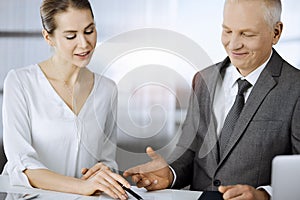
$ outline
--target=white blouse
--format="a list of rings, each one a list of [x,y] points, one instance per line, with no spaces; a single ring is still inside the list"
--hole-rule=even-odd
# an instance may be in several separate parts
[[[3,108],[3,132],[4,148],[8,161],[4,169],[3,173],[9,175],[11,184],[18,185],[30,186],[27,176],[22,172],[26,169],[48,169],[60,174],[79,178],[83,167],[89,168],[98,162],[102,162],[114,169],[118,169],[115,161],[116,145],[117,89],[115,84],[112,80],[96,74],[94,76],[94,85],[90,94],[78,115],[75,115],[53,88],[38,65],[30,65],[30,66],[10,71],[7,76],[4,83]]]

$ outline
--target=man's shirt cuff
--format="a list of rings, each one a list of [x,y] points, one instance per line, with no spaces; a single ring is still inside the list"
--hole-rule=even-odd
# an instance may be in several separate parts
[[[269,186],[260,186],[255,189],[257,189],[264,190],[268,193],[271,198],[272,196],[272,187],[268,185]]]
[[[170,187],[171,188],[173,188],[174,184],[175,184],[176,180],[177,177],[175,172],[173,168],[170,166],[169,167],[172,172],[173,176],[173,181]]]

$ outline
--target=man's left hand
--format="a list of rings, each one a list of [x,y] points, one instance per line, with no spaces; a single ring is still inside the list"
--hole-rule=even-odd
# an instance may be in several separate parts
[[[260,189],[255,189],[254,187],[247,185],[232,185],[228,186],[221,186],[217,189],[219,189],[219,192],[223,193],[223,196],[224,200],[269,200],[270,198],[269,194],[265,191]]]

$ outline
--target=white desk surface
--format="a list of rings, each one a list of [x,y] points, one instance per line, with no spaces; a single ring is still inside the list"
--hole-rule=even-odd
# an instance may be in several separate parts
[[[89,200],[97,199],[100,200],[111,200],[110,196],[105,195],[95,196],[87,196],[72,194],[57,192],[31,188],[27,188],[18,186],[11,186],[9,182],[9,177],[4,175],[0,175],[0,192],[6,192],[11,193],[7,196],[6,200],[15,200],[19,199],[20,195],[14,194],[12,193],[17,193],[26,194],[24,193],[33,194],[39,193],[39,197],[32,200],[38,199],[47,200],[54,200],[52,199],[59,200],[61,199],[66,200],[79,200],[77,199],[84,200],[82,199]],[[148,192],[144,189],[133,187],[131,188],[135,191],[146,200],[156,200],[160,199],[167,200],[197,200],[201,194],[201,192],[184,190],[174,190],[170,189],[150,192]],[[129,194],[131,200],[135,199]]]

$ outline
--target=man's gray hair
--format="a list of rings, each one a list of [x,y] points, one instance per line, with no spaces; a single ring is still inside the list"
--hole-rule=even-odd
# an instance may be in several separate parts
[[[261,1],[262,3],[262,8],[264,11],[264,17],[266,22],[272,30],[276,24],[281,21],[282,6],[281,1],[282,0],[226,0],[225,3],[225,4],[228,2],[233,2],[252,1]]]

